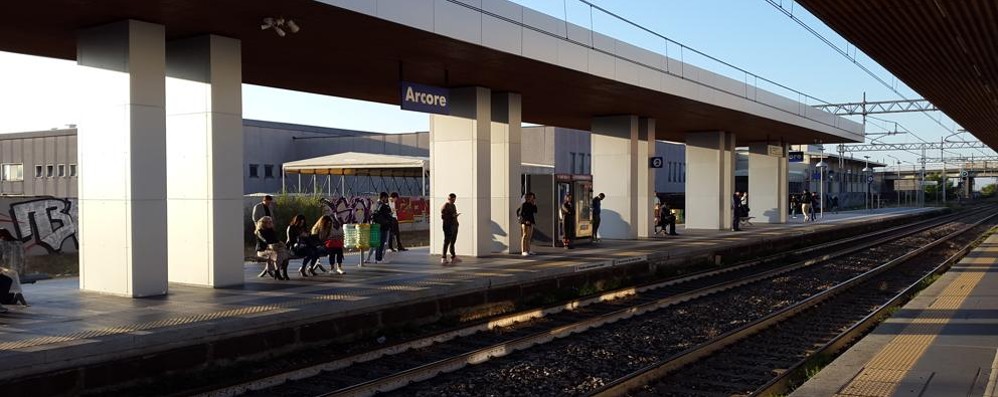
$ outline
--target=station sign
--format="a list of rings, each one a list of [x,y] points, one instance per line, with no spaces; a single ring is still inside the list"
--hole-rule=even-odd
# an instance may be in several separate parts
[[[791,163],[799,163],[804,161],[804,152],[802,151],[790,151],[788,154],[788,161]]]
[[[400,82],[400,89],[401,109],[429,113],[442,114],[446,115],[450,113],[448,105],[449,93],[449,89],[445,88],[425,85],[407,82]]]
[[[767,151],[769,156],[776,157],[780,157],[783,155],[784,151],[782,146],[768,145],[767,146]]]
[[[663,168],[664,164],[664,158],[660,156],[655,156],[657,157],[650,157],[649,160],[649,168],[653,168],[658,169]]]

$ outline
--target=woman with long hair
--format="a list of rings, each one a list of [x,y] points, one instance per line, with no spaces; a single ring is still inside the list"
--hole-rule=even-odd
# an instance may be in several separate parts
[[[334,271],[338,274],[343,274],[345,273],[342,267],[343,258],[344,236],[342,225],[339,221],[328,215],[323,215],[315,224],[312,229],[312,239],[322,244],[316,249],[321,251],[319,255],[328,254],[330,267]],[[316,260],[316,265],[323,271],[320,264]]]
[[[307,225],[305,216],[301,214],[296,214],[293,218],[287,229],[287,245],[293,255],[303,258],[299,273],[302,277],[307,277],[310,275],[316,275],[315,268],[319,256],[316,252],[316,248],[314,244],[309,244],[310,236],[310,231]]]

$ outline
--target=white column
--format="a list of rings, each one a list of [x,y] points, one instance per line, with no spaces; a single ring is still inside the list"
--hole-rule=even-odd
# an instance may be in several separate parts
[[[242,171],[243,145],[241,89],[241,45],[239,40],[211,35],[207,35],[167,43],[166,111],[167,137],[167,190],[169,250],[169,280],[173,282],[213,287],[240,285],[244,283],[242,229],[243,184]]]
[[[600,236],[611,239],[635,239],[639,234],[639,196],[647,193],[648,186],[639,182],[640,173],[638,169],[639,165],[647,166],[647,158],[639,159],[642,152],[639,148],[641,125],[637,116],[629,115],[594,118],[592,122],[591,149],[592,156],[593,194],[605,193],[601,206],[601,223],[599,231]]]
[[[750,216],[755,217],[753,221],[765,223],[786,223],[788,207],[787,180],[787,170],[788,164],[783,147],[763,143],[750,145],[748,167],[748,185]],[[779,153],[779,156],[772,155]]]
[[[490,164],[491,112],[491,91],[479,86],[452,90],[448,103],[451,115],[430,115],[430,139],[431,253],[439,254],[443,243],[442,221],[440,217],[440,209],[450,193],[456,193],[460,224],[455,252],[460,256],[480,256],[490,254],[492,249]]]
[[[732,217],[731,203],[734,190],[735,146],[735,135],[727,132],[699,132],[686,134],[686,151],[687,171],[686,194],[686,229],[700,229],[719,230],[730,229]]]
[[[520,203],[521,151],[521,97],[518,93],[492,93],[491,132],[491,218],[492,252],[517,253],[521,252],[521,230],[517,221],[515,212]]]
[[[80,288],[84,290],[131,297],[162,295],[167,292],[167,236],[165,114],[165,49],[164,26],[129,20],[80,31],[78,37],[79,81],[83,89],[81,119],[78,130],[79,194]]]
[[[649,167],[648,160],[656,155],[655,134],[655,119],[647,118],[639,118],[638,160],[636,165],[637,179],[637,237],[649,237],[654,235],[654,220],[655,182],[657,169]]]

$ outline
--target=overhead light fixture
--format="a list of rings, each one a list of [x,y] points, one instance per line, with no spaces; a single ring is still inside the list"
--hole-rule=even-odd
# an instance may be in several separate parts
[[[293,20],[287,19],[287,20],[282,17],[275,18],[271,17],[263,18],[260,30],[273,29],[278,36],[285,37],[288,31],[293,34],[300,31],[300,27]]]

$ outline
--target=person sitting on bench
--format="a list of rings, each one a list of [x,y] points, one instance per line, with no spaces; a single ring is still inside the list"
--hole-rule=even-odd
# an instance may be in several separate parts
[[[20,266],[23,262],[23,246],[21,242],[12,236],[8,230],[4,229],[0,229],[0,253],[2,253],[2,257],[0,257],[0,304],[20,304],[27,306],[21,286],[19,272],[21,271]],[[7,310],[0,305],[0,312],[4,312]]]
[[[676,217],[669,205],[663,202],[658,209],[658,215],[657,217],[658,221],[656,226],[661,229],[656,231],[656,235],[660,233],[665,233],[668,227],[668,235],[675,236],[679,236],[676,232]]]

